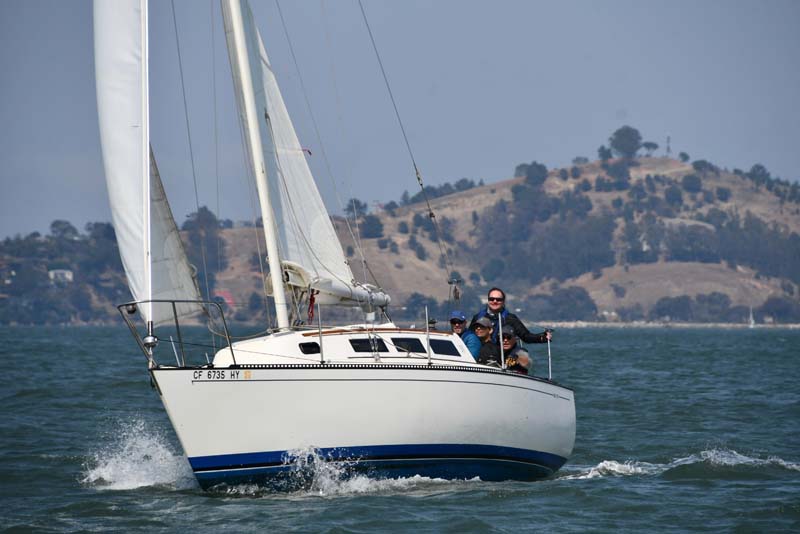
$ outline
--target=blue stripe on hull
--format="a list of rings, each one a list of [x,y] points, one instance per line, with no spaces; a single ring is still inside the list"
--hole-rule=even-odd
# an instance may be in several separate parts
[[[463,479],[478,477],[487,481],[514,480],[532,480],[549,476],[566,463],[566,458],[548,453],[524,449],[482,445],[394,445],[316,449],[315,456],[325,462],[342,465],[341,475],[366,474],[372,477],[405,477],[417,475],[434,478]],[[313,469],[299,469],[294,462],[296,458],[285,451],[195,457],[188,459],[202,488],[208,488],[221,483],[233,484],[256,483],[282,490],[296,489],[308,484],[313,477]]]

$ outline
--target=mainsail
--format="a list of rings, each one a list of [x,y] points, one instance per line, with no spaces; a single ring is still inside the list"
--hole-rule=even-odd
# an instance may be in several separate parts
[[[234,72],[234,80],[240,111],[243,91],[252,91],[258,111],[258,126],[269,188],[269,196],[275,219],[283,267],[288,273],[292,284],[295,276],[299,278],[298,283],[305,284],[320,292],[320,302],[384,306],[390,301],[389,296],[369,286],[356,283],[311,172],[285,105],[264,46],[247,2],[241,8],[252,86],[244,87],[243,79]],[[229,27],[232,7],[224,1],[223,6],[229,52],[233,49]],[[247,120],[245,113],[239,112],[243,121]]]
[[[200,300],[200,295],[178,233],[149,145],[147,53],[147,6],[145,0],[127,0],[115,2],[94,2],[94,33],[96,84],[100,132],[106,179],[115,231],[129,286],[135,301],[164,300]],[[173,320],[171,305],[142,305],[141,312],[145,320],[157,324]],[[201,310],[199,304],[177,304],[178,316],[192,315]]]

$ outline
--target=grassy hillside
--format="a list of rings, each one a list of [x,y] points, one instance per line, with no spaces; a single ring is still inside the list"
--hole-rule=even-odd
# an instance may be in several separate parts
[[[433,225],[421,195],[404,195],[404,201],[357,218],[359,232],[355,241],[342,218],[333,219],[356,278],[365,279],[356,239],[378,283],[392,294],[394,317],[412,319],[425,304],[439,317],[450,309],[448,278],[453,274],[462,279],[463,301],[458,306],[466,311],[477,310],[488,287],[496,285],[508,290],[510,307],[536,320],[670,320],[743,322],[752,306],[760,322],[800,322],[800,192],[797,185],[771,178],[764,168],[756,165],[749,172],[722,170],[707,162],[645,157],[589,162],[549,171],[539,164],[519,165],[516,178],[484,185],[465,180],[428,189],[439,230]],[[83,235],[65,221],[54,221],[50,235],[7,238],[0,247],[0,323],[96,322],[110,319],[116,313],[112,305],[128,299],[112,229],[107,223],[90,223]],[[244,321],[264,320],[263,284],[257,254],[260,228],[232,228],[203,208],[185,226],[183,234],[191,261],[200,266],[205,253],[214,294],[228,302],[229,316]],[[71,270],[73,280],[52,279],[56,270]],[[201,286],[207,277],[200,268]]]

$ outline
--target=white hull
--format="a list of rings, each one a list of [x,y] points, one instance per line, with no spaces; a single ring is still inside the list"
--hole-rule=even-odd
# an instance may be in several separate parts
[[[390,475],[420,475],[493,480],[514,479],[526,480],[550,475],[562,465],[572,452],[575,436],[575,411],[572,391],[548,381],[475,366],[425,365],[372,364],[280,365],[193,369],[159,368],[151,370],[165,406],[198,480],[205,488],[221,482],[279,481],[282,473],[293,470],[294,451],[313,449],[331,461],[347,460],[359,468]]]

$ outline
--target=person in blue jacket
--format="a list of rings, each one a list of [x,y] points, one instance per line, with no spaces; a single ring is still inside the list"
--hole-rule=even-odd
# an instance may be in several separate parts
[[[460,336],[474,358],[477,359],[481,346],[481,342],[474,332],[466,327],[466,317],[464,313],[460,311],[452,311],[450,315],[450,324],[452,332]]]

